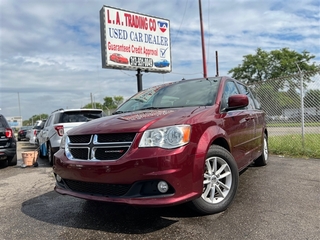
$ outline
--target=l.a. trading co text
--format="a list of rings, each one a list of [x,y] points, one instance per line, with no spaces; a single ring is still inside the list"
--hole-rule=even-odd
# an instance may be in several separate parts
[[[157,31],[165,32],[167,24],[165,22],[157,20],[153,18],[120,11],[114,11],[114,20],[111,16],[109,9],[106,12],[107,17],[106,22],[109,25],[116,25],[112,27],[108,27],[108,34],[109,38],[108,45],[108,50],[123,52],[128,52],[138,54],[142,54],[147,56],[159,56],[158,47],[169,47],[169,41],[168,37],[164,36],[156,35]],[[148,44],[150,47],[143,46],[131,44],[123,44],[115,43],[111,40],[123,40],[125,41],[129,40],[134,43],[141,43]],[[131,31],[125,30],[129,28],[137,29]],[[136,30],[141,30],[144,32],[136,31]],[[156,48],[151,47],[153,44]],[[124,29],[121,27],[127,27]]]

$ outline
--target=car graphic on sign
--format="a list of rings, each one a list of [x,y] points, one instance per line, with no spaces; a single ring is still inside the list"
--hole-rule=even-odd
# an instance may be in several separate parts
[[[128,64],[129,60],[128,62],[128,59],[120,54],[116,53],[114,53],[110,55],[110,61],[112,61],[118,63],[124,64]]]
[[[164,59],[159,61],[154,62],[154,66],[160,68],[165,67],[169,67],[170,64],[168,60]]]

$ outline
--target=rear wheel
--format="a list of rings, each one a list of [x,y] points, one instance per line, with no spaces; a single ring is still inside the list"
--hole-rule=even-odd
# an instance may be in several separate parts
[[[47,145],[47,153],[49,162],[52,167],[53,165],[53,153],[52,148],[50,144],[50,142],[48,142]]]
[[[17,165],[17,154],[15,154],[13,158],[8,161],[8,165],[12,166]]]
[[[255,163],[256,166],[263,166],[267,165],[268,161],[268,153],[269,155],[268,148],[268,139],[266,134],[264,134],[263,144],[262,148],[262,152],[261,156],[256,159],[254,163]]]
[[[190,202],[191,207],[199,213],[202,214],[212,214],[220,212],[226,210],[233,200],[237,191],[238,185],[238,181],[239,175],[237,166],[235,161],[232,155],[225,149],[221,147],[216,145],[212,145],[207,153],[207,157],[205,162],[203,180],[203,191],[201,197]]]
[[[5,160],[1,160],[0,163],[0,168],[4,168],[8,166],[8,160],[7,159]]]

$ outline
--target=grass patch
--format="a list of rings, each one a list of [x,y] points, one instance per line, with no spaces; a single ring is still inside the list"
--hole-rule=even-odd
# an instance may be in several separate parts
[[[272,154],[282,155],[295,157],[310,158],[320,158],[320,134],[306,134],[304,138],[304,149],[302,143],[302,136],[299,134],[291,134],[293,135],[277,136],[269,136],[269,152]]]

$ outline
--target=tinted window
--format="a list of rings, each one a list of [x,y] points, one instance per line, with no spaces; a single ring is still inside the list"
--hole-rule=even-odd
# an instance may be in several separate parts
[[[174,83],[166,84],[159,86],[153,87],[140,92],[131,98],[118,108],[117,112],[122,112],[133,111],[150,108],[165,108],[178,107],[201,106],[208,106],[212,105],[215,100],[219,84],[220,84],[220,78],[215,78],[211,79],[201,79],[189,81],[187,80]]]
[[[6,126],[1,120],[0,122],[0,126],[1,128],[5,128]]]
[[[85,122],[102,117],[103,116],[102,111],[69,111],[61,114],[59,121],[59,123],[76,122]]]
[[[3,115],[0,115],[0,127],[5,128],[9,127],[9,123],[8,125],[7,121]]]

